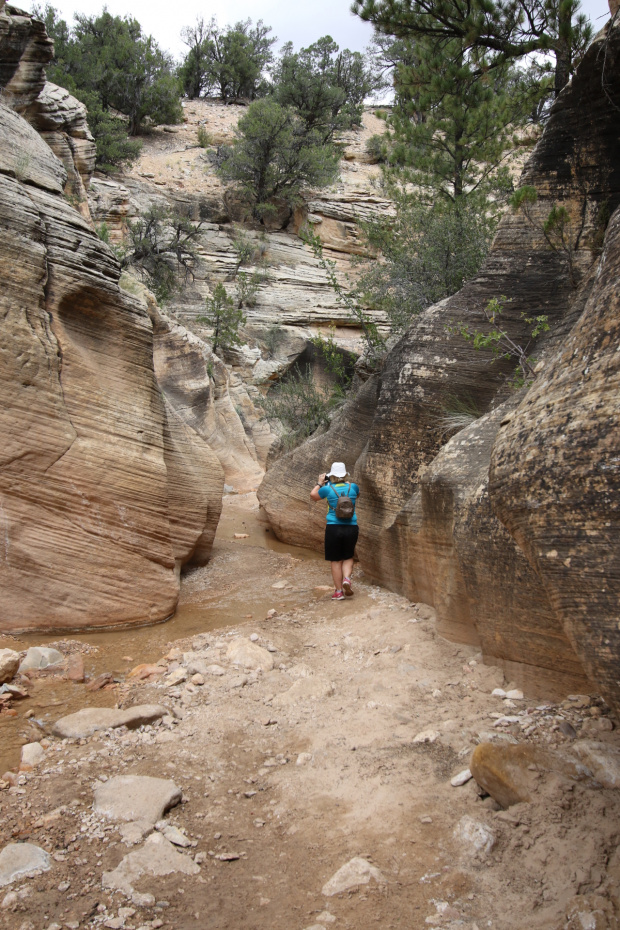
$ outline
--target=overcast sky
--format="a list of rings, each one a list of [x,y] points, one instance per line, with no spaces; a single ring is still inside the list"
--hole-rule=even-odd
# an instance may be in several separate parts
[[[107,8],[112,14],[125,16],[129,13],[139,21],[145,33],[151,34],[162,48],[180,58],[185,48],[180,38],[180,31],[183,26],[193,24],[199,14],[208,20],[214,14],[221,25],[248,18],[260,19],[273,28],[273,34],[279,38],[279,44],[291,40],[297,48],[306,46],[327,34],[331,35],[342,48],[363,51],[372,37],[372,28],[350,12],[350,0],[253,0],[211,0],[207,4],[196,0],[177,0],[167,3],[150,0],[136,0],[129,6],[125,0],[107,0]],[[74,13],[97,14],[104,5],[103,0],[50,0],[51,5],[57,8],[70,26]],[[582,9],[592,20],[597,32],[609,16],[608,0],[582,0]]]

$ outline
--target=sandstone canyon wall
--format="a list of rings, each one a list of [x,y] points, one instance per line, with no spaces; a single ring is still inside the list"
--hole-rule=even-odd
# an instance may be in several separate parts
[[[223,474],[216,457],[201,438],[165,406],[153,367],[153,325],[143,304],[119,288],[119,264],[82,215],[64,198],[67,171],[40,135],[7,101],[23,111],[32,108],[44,84],[43,69],[51,51],[35,20],[0,4],[0,56],[4,89],[0,113],[0,244],[2,336],[0,378],[3,446],[0,461],[0,589],[3,595],[2,630],[11,632],[36,629],[61,630],[156,622],[173,614],[179,591],[179,569],[185,561],[207,559],[220,510]]]
[[[361,391],[328,430],[285,458],[263,482],[258,495],[280,538],[294,540],[308,520],[308,493],[317,475],[334,458],[344,458],[363,489],[358,509],[362,531],[358,552],[365,574],[413,598],[436,606],[440,630],[457,639],[480,642],[486,659],[504,665],[508,674],[545,693],[587,689],[586,676],[618,708],[620,701],[618,604],[618,545],[618,486],[616,468],[619,402],[616,389],[618,344],[612,288],[618,286],[616,219],[610,224],[603,256],[599,258],[605,224],[620,202],[620,141],[617,130],[620,101],[620,28],[605,29],[593,43],[574,78],[557,100],[544,133],[524,171],[521,183],[536,187],[538,199],[528,212],[505,215],[487,261],[479,275],[458,294],[421,314],[386,358],[373,392]],[[502,319],[515,343],[526,344],[529,334],[525,316],[546,315],[551,328],[537,348],[536,381],[530,391],[518,393],[508,383],[512,363],[495,360],[458,336],[459,322],[480,329],[483,309],[492,297],[510,297]],[[542,226],[555,203],[569,213],[570,250],[549,247]],[[442,419],[455,400],[475,407],[482,416],[447,442]],[[596,369],[583,358],[588,337],[605,357]],[[313,513],[310,537],[318,547],[321,521]],[[349,424],[370,422],[363,432],[351,442]],[[574,401],[578,425],[569,428],[568,417]],[[489,467],[493,456],[493,486],[489,494]],[[576,388],[581,376],[592,385]]]

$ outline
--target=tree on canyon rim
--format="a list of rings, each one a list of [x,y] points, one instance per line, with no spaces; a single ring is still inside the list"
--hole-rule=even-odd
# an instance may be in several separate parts
[[[47,69],[48,79],[65,88],[86,104],[89,112],[89,125],[97,143],[97,160],[99,164],[118,164],[135,157],[140,148],[126,137],[141,133],[148,124],[180,122],[182,117],[179,95],[180,91],[171,57],[161,50],[153,38],[143,34],[140,24],[134,18],[113,16],[105,10],[97,16],[75,15],[75,26],[70,28],[53,7],[48,4],[43,10],[35,7],[35,14],[45,22],[48,33],[54,40],[55,56],[52,66]]]
[[[221,29],[214,16],[207,24],[201,16],[194,25],[181,29],[181,37],[189,49],[178,71],[183,91],[189,99],[216,94],[226,103],[240,99],[250,102],[267,93],[268,86],[264,76],[273,60],[272,47],[277,39],[269,34],[273,31],[260,20],[253,26],[251,18]]]
[[[519,141],[514,132],[533,118],[538,120],[549,93],[562,87],[591,38],[591,28],[573,0],[537,0],[526,7],[526,0],[493,6],[490,0],[390,0],[358,0],[353,9],[380,30],[377,40],[380,60],[392,70],[395,98],[385,138],[377,140],[384,165],[384,182],[397,203],[396,220],[366,224],[370,245],[381,251],[386,261],[369,266],[358,282],[359,298],[386,310],[396,331],[406,327],[412,315],[456,291],[477,272],[488,250],[498,215],[513,185],[505,161]],[[550,53],[556,57],[553,80],[549,72],[552,66],[537,59],[520,68],[513,61],[534,49]]]

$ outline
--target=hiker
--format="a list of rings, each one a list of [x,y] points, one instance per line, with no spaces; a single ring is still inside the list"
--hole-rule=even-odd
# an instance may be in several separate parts
[[[329,472],[319,475],[318,482],[309,494],[313,501],[327,500],[328,504],[327,521],[325,533],[325,560],[330,562],[335,589],[332,600],[344,600],[345,596],[353,596],[351,580],[355,548],[358,537],[358,529],[355,505],[360,492],[358,486],[351,481],[344,462],[334,462]]]

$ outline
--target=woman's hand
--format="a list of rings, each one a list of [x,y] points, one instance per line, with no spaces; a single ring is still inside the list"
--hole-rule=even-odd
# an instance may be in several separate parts
[[[325,483],[327,477],[326,473],[324,473],[319,475],[318,481],[318,485],[321,486]]]

